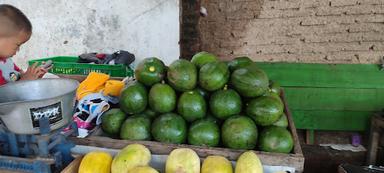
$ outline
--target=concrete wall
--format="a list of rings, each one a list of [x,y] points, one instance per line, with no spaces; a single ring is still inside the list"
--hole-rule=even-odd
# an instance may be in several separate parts
[[[138,60],[151,56],[161,57],[167,63],[179,58],[180,53],[179,46],[179,0],[67,0],[0,0],[0,3],[6,3],[11,4],[21,9],[30,19],[33,25],[33,34],[31,40],[22,46],[21,50],[13,59],[25,69],[27,60],[43,57],[62,55],[78,55],[85,52],[110,52],[121,49],[130,51],[135,54]]]
[[[208,9],[208,16],[200,19],[201,49],[216,53],[226,60],[236,56],[247,55],[258,61],[279,61],[302,62],[331,63],[377,63],[384,54],[384,0],[201,0],[202,5]]]

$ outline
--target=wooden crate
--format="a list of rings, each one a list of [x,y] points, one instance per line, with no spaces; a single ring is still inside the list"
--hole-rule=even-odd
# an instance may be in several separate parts
[[[56,75],[61,78],[64,78],[76,80],[79,82],[81,82],[85,80],[87,76],[85,75],[69,75],[55,74]],[[118,80],[122,80],[125,78],[119,77],[110,77],[110,79]]]
[[[75,158],[66,168],[61,171],[61,173],[78,173],[78,171],[81,161],[83,157],[81,156],[79,156]]]
[[[380,139],[381,135],[382,137],[382,133],[384,130],[384,116],[379,114],[375,114],[371,119],[371,126],[369,134],[369,139],[367,157],[366,164],[369,165],[376,165],[378,151]]]
[[[245,150],[240,150],[224,148],[214,147],[208,147],[196,146],[184,144],[173,144],[151,141],[139,141],[123,140],[108,138],[110,137],[97,136],[98,132],[96,135],[92,135],[86,138],[75,138],[73,137],[70,139],[78,145],[101,147],[113,149],[121,149],[130,144],[138,143],[144,145],[150,149],[153,154],[163,155],[167,155],[173,150],[177,148],[190,148],[197,152],[197,153],[202,159],[210,155],[220,155],[225,157],[231,160],[235,161]],[[289,129],[293,137],[294,143],[294,148],[291,154],[274,153],[255,151],[261,160],[263,164],[274,166],[285,166],[294,167],[297,172],[303,172],[304,166],[304,158],[294,123],[290,112],[284,97],[284,93],[283,91],[281,96],[285,106],[284,110],[287,116],[288,121],[289,125]]]

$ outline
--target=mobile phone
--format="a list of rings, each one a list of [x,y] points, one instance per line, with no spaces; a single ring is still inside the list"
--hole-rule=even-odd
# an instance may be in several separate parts
[[[49,60],[44,63],[46,64],[41,64],[43,65],[39,66],[45,69],[47,69],[52,66],[53,62],[52,60]]]

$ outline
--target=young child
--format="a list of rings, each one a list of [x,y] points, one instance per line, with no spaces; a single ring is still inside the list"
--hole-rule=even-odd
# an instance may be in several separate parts
[[[10,5],[5,4],[1,4],[0,7],[0,86],[10,82],[21,80],[32,80],[41,78],[48,70],[41,67],[37,67],[37,63],[29,67],[24,73],[16,64],[14,64],[10,57],[14,56],[20,48],[20,46],[29,40],[31,36],[32,32],[32,27],[31,23],[27,17],[18,9]]]

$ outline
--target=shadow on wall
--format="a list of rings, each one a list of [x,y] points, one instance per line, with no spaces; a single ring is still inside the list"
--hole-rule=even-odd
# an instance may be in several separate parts
[[[354,0],[342,0],[338,1],[328,0],[319,1],[315,0],[293,0],[289,1],[277,0],[224,0],[218,1],[202,0],[200,4],[207,9],[208,16],[200,18],[199,25],[201,44],[200,49],[217,54],[223,59],[230,59],[237,56],[249,56],[258,61],[275,61],[321,63],[378,63],[384,52],[384,22],[381,5],[371,0],[366,1]]]
[[[231,58],[237,54],[239,54],[232,48],[241,47],[249,43],[243,40],[245,36],[252,20],[259,18],[265,0],[241,1],[223,0],[218,2],[206,0],[202,0],[202,5],[206,8],[208,13],[207,17],[201,19],[199,23],[199,28],[201,32],[201,49],[207,51],[212,52],[218,55],[222,58],[227,59]],[[263,30],[267,29],[259,26]]]

